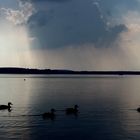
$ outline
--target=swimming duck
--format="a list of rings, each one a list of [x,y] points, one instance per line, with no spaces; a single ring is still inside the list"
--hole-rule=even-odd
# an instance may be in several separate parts
[[[78,113],[78,105],[75,105],[74,108],[68,108],[64,111],[66,111],[66,114],[74,114]]]
[[[0,110],[2,110],[6,109],[10,110],[11,106],[12,105],[14,105],[10,102],[8,102],[8,105],[0,105]]]
[[[137,111],[140,112],[140,107],[139,108],[138,106]]]
[[[42,117],[45,119],[52,119],[53,120],[55,116],[54,111],[55,113],[55,109],[51,109],[50,112],[46,112],[42,114]]]

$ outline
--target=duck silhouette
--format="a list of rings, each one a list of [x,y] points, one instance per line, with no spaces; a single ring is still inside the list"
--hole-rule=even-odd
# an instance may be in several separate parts
[[[55,116],[55,112],[54,114],[55,110],[55,109],[52,108],[50,111],[51,112],[46,112],[42,114],[42,117],[45,119],[49,119],[54,120]]]
[[[137,112],[140,112],[140,107],[138,107],[137,110]]]
[[[78,112],[78,105],[75,105],[74,108],[66,108],[65,112],[67,113],[65,114],[77,114]]]
[[[5,110],[6,109],[10,110],[11,109],[11,105],[14,105],[10,102],[8,102],[8,105],[0,105],[0,110]]]

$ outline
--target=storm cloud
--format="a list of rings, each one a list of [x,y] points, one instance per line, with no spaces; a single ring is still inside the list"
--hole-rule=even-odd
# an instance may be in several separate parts
[[[119,6],[125,6],[126,0],[119,1],[109,0],[106,1],[100,0],[46,0],[19,0],[20,6],[23,10],[21,11],[15,10],[17,11],[9,10],[5,10],[8,16],[7,17],[11,20],[17,24],[26,24],[29,30],[30,37],[37,39],[33,43],[34,48],[39,48],[43,49],[48,48],[52,49],[57,48],[81,45],[86,44],[92,44],[96,47],[112,47],[114,42],[117,41],[121,33],[127,31],[127,26],[121,20],[113,22],[116,17],[113,13],[119,13],[115,11],[117,11]],[[127,6],[126,9],[131,9],[134,5],[138,5],[138,1],[133,1],[133,2],[129,0],[132,6]],[[29,8],[24,9],[28,6]]]
[[[53,2],[63,2],[72,1],[70,0],[19,0],[22,2],[28,2],[26,1],[31,2],[48,2],[46,1]]]
[[[103,15],[100,9],[100,6],[96,4],[93,0],[69,0],[69,2],[65,3],[63,3],[67,1],[65,0],[45,0],[39,1],[35,0],[37,1],[31,1],[34,5],[35,6],[37,11],[29,18],[28,22],[28,26],[30,30],[30,35],[35,37],[38,39],[39,43],[39,47],[44,48],[55,48],[80,45],[87,44],[94,44],[94,46],[100,47],[104,46],[105,47],[109,47],[118,37],[121,33],[127,30],[127,28],[123,23],[119,23],[114,25],[109,25],[108,22],[107,18]],[[57,2],[56,4],[51,2]]]
[[[19,31],[23,34],[24,40],[21,38],[17,44],[22,44],[22,49],[16,45],[16,39],[9,36],[8,39],[14,42],[14,52],[18,53],[18,55],[20,51],[20,56],[24,56],[26,57],[19,58],[22,65],[27,63],[26,59],[23,63],[23,58],[29,58],[30,60],[27,65],[32,67],[47,68],[52,68],[84,70],[132,70],[140,68],[139,54],[140,48],[139,49],[140,23],[140,7],[140,0],[18,0],[17,7],[2,7],[0,12],[1,16],[0,25],[4,20],[3,25],[7,30],[6,35],[9,30],[15,33],[15,37],[20,35],[18,33]],[[1,40],[0,45],[4,44],[7,46],[7,50],[11,51],[10,42],[5,41]],[[12,62],[9,64],[15,64],[14,58]],[[6,41],[7,37],[3,37]],[[23,49],[25,43],[25,49]]]

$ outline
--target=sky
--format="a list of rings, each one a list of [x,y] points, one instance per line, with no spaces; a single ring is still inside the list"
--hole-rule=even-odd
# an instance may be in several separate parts
[[[140,70],[140,54],[139,56],[140,48],[140,0],[0,0],[0,67],[15,67],[38,68],[60,69],[81,70]]]

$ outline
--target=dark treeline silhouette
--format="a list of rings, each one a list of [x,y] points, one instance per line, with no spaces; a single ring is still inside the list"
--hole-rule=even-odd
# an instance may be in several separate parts
[[[74,75],[78,74],[83,75],[140,75],[140,71],[80,71],[64,70],[59,70],[43,69],[37,69],[21,68],[5,67],[1,67],[0,70],[0,74],[69,74]]]

